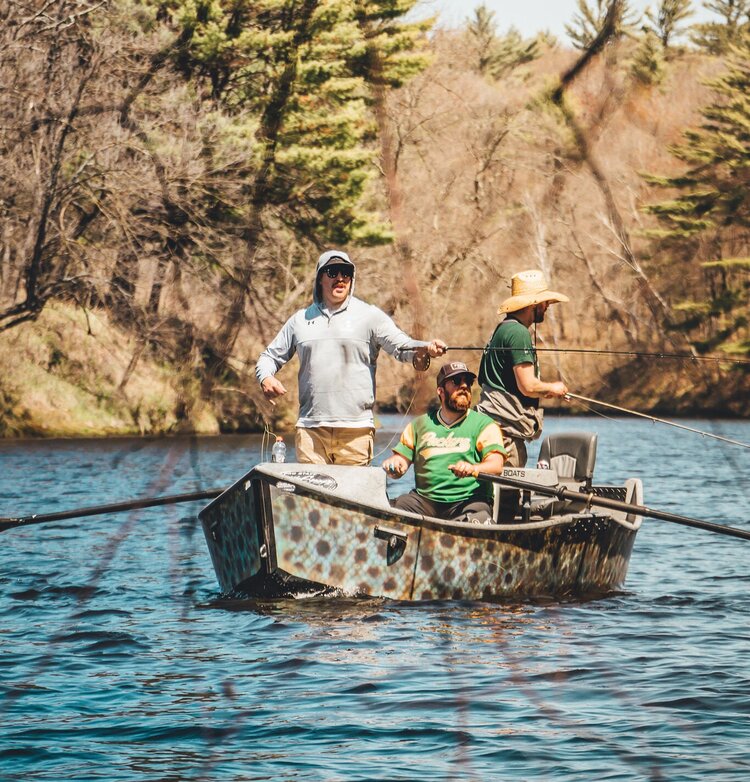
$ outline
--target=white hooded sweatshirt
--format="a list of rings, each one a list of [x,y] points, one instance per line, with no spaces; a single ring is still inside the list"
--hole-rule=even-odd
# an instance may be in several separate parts
[[[259,382],[274,374],[297,353],[300,361],[298,376],[300,409],[297,426],[305,428],[320,427],[361,428],[374,425],[373,408],[375,397],[376,362],[381,348],[401,362],[411,362],[414,349],[428,346],[427,342],[412,339],[397,327],[393,320],[378,308],[354,297],[355,268],[347,254],[340,251],[326,251],[317,262],[312,305],[293,314],[256,362],[256,376]],[[353,274],[350,295],[341,307],[330,312],[319,298],[316,284],[321,270],[333,258],[352,266]]]

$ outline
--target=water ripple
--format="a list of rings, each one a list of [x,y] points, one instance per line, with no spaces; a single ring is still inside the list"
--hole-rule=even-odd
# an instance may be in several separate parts
[[[717,535],[647,520],[637,538],[625,592],[597,600],[523,604],[438,601],[418,603],[343,598],[277,601],[221,600],[194,509],[168,507],[3,532],[0,574],[0,631],[2,635],[0,766],[3,782],[71,779],[110,782],[220,780],[477,780],[733,782],[750,777],[750,633],[748,629],[750,548]],[[0,495],[8,516],[148,496],[157,477],[165,494],[224,484],[245,473],[258,454],[258,438],[221,437],[166,440],[0,443]],[[675,437],[636,425],[621,436],[618,422],[593,422],[600,430],[599,473],[610,480],[641,474],[650,505],[727,523],[745,505],[750,463],[739,456],[730,477],[720,451],[703,443],[699,459]],[[750,442],[750,423],[737,422],[737,438]],[[691,480],[688,508],[683,477],[701,470],[702,480]],[[620,448],[628,436],[640,447]]]

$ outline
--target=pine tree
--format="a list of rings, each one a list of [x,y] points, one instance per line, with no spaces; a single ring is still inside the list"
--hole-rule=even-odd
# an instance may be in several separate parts
[[[665,49],[669,48],[673,38],[682,32],[681,23],[693,15],[691,0],[660,0],[654,13],[650,8],[646,12],[646,16],[651,24],[651,30],[658,38]]]
[[[538,39],[525,40],[515,28],[510,28],[504,36],[498,36],[494,12],[490,10],[483,4],[474,9],[474,18],[467,22],[467,32],[476,55],[476,71],[498,80],[519,66],[538,58],[540,53],[540,44]]]
[[[474,18],[467,21],[467,32],[472,42],[476,57],[476,70],[481,74],[486,74],[492,61],[493,51],[496,41],[497,25],[495,21],[495,12],[489,10],[486,5],[482,4],[474,8]]]
[[[664,59],[664,48],[656,33],[650,30],[646,30],[633,57],[630,68],[631,75],[640,83],[646,85],[654,85],[660,83],[663,79],[665,74]]]
[[[366,48],[355,15],[359,3],[313,0],[297,3],[286,0],[219,2],[183,5],[181,23],[193,27],[191,56],[181,64],[198,86],[204,80],[210,84],[210,97],[219,105],[229,123],[225,132],[233,141],[246,137],[253,151],[245,164],[246,189],[251,193],[247,214],[248,226],[258,222],[263,211],[270,208],[283,223],[303,237],[318,242],[387,242],[390,234],[374,213],[362,209],[362,197],[374,172],[372,144],[373,124],[367,109],[368,87],[354,69]]]
[[[750,27],[750,0],[708,0],[702,4],[705,8],[720,17],[722,21],[697,24],[693,29],[692,40],[700,47],[712,54],[721,55],[726,53],[732,45],[738,43],[742,37],[742,33]]]
[[[398,88],[424,70],[430,63],[427,34],[434,24],[434,18],[408,22],[403,18],[415,6],[416,0],[358,0],[354,4],[354,14],[365,42],[365,48],[354,53],[350,62],[354,74],[361,77],[370,87]]]
[[[495,52],[494,61],[490,66],[489,73],[494,79],[500,79],[520,66],[536,59],[540,56],[540,37],[525,40],[517,29],[511,27],[504,36],[498,38]]]
[[[222,116],[220,138],[213,152],[233,160],[225,185],[220,178],[215,185],[224,196],[214,218],[236,222],[246,248],[228,277],[229,301],[219,328],[207,383],[213,382],[225,357],[230,354],[244,319],[257,253],[263,247],[270,225],[315,246],[382,243],[392,240],[391,230],[380,218],[371,197],[376,172],[376,126],[371,107],[377,90],[400,84],[427,64],[419,42],[430,23],[402,24],[401,19],[416,0],[181,0],[175,11],[180,25],[191,30],[191,46],[178,67],[216,105]],[[373,57],[380,63],[376,74],[370,66]]]
[[[573,19],[571,24],[565,26],[565,30],[575,47],[582,50],[588,48],[602,29],[610,7],[614,5],[616,14],[615,31],[615,36],[620,37],[630,33],[638,25],[639,17],[630,8],[627,0],[595,0],[595,4],[589,6],[588,0],[577,0],[578,13]]]
[[[680,257],[696,260],[709,279],[710,298],[700,302],[686,302],[681,306],[694,317],[687,325],[692,326],[713,322],[713,340],[726,344],[744,334],[747,341],[750,253],[750,32],[746,32],[738,45],[730,47],[729,71],[709,84],[715,91],[715,100],[702,110],[704,121],[699,129],[684,131],[685,143],[672,148],[671,152],[688,166],[682,175],[674,177],[646,176],[647,181],[655,186],[677,190],[679,194],[671,200],[647,206],[644,210],[656,216],[663,227],[648,233],[658,241],[660,253],[670,253],[667,263],[678,263]],[[744,351],[750,349],[746,341]]]

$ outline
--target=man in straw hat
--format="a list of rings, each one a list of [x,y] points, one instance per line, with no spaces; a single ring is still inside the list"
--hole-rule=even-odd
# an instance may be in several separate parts
[[[419,416],[406,427],[399,442],[393,449],[393,455],[382,464],[383,468],[391,477],[399,478],[414,464],[416,489],[393,500],[392,505],[400,509],[445,519],[457,519],[479,523],[490,523],[492,511],[492,485],[476,479],[477,471],[500,475],[504,466],[505,455],[500,428],[492,419],[471,409],[471,387],[476,377],[463,362],[454,361],[442,365],[437,377],[437,392],[441,405],[439,409]]]
[[[507,315],[496,328],[481,361],[479,375],[481,390],[477,410],[488,415],[500,424],[503,431],[505,448],[508,453],[507,466],[524,467],[527,460],[526,441],[538,438],[542,431],[543,412],[539,407],[539,398],[564,397],[569,391],[562,381],[545,382],[540,379],[537,357],[530,331],[535,324],[543,322],[547,308],[553,303],[570,301],[564,294],[551,290],[542,272],[537,270],[526,270],[512,276],[511,296],[500,305],[498,313]]]

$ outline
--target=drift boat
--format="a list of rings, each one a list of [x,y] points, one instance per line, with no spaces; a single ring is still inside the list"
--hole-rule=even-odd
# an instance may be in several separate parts
[[[597,595],[619,590],[625,581],[632,547],[642,519],[624,510],[601,512],[592,507],[592,498],[611,497],[619,505],[642,502],[641,480],[631,478],[622,486],[595,486],[592,482],[597,436],[587,432],[547,437],[539,451],[543,469],[506,468],[501,479],[528,481],[540,490],[565,488],[566,500],[541,496],[536,492],[523,490],[520,511],[511,523],[476,524],[438,519],[391,508],[386,492],[386,476],[381,468],[261,462],[199,513],[220,588],[224,594],[254,597],[274,597],[335,594],[351,596],[379,596],[401,600],[465,599],[480,600]]]

